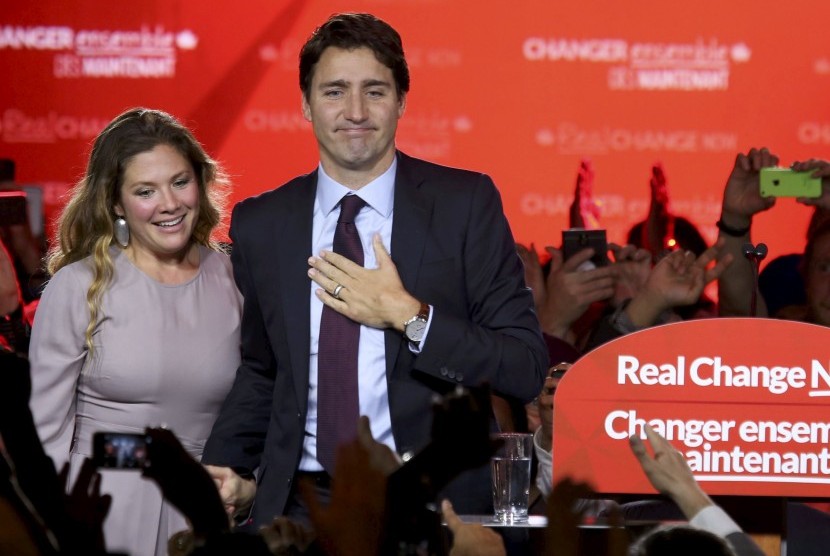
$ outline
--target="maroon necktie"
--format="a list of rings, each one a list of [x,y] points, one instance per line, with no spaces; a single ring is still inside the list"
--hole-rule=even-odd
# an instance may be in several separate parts
[[[318,344],[317,443],[317,459],[329,474],[333,474],[336,450],[338,446],[355,438],[359,412],[358,379],[358,350],[360,327],[358,323],[324,305],[322,313]],[[345,195],[340,202],[341,208],[333,240],[333,251],[350,259],[362,267],[364,261],[362,245],[354,221],[356,216],[365,203],[361,198],[355,195]]]

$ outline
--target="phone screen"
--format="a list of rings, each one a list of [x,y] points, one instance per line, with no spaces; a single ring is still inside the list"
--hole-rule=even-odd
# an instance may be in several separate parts
[[[115,469],[141,469],[145,466],[147,457],[147,442],[146,435],[142,434],[103,432],[93,434],[93,462],[97,467]]]
[[[586,248],[590,248],[594,249],[594,254],[590,260],[596,267],[607,266],[610,262],[607,253],[608,248],[607,245],[606,230],[569,229],[562,231],[562,248],[564,260],[567,260],[580,251]]]
[[[25,223],[26,219],[27,201],[25,193],[21,191],[0,191],[0,225],[16,225]]]

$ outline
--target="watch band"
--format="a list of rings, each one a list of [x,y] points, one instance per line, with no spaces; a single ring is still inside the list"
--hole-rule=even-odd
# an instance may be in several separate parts
[[[416,315],[416,318],[426,321],[429,319],[430,311],[430,306],[426,303],[422,302],[418,315]]]
[[[413,322],[417,320],[421,320],[427,322],[429,318],[430,307],[427,303],[421,302],[418,314],[412,317],[403,323],[404,333],[407,326]]]
[[[404,323],[403,330],[403,337],[413,345],[418,346],[424,337],[430,314],[430,306],[422,301],[418,314],[409,319]]]
[[[746,235],[750,231],[750,227],[748,226],[745,228],[735,228],[724,223],[722,219],[719,219],[716,223],[716,225],[721,231],[727,235],[734,237],[742,237]]]

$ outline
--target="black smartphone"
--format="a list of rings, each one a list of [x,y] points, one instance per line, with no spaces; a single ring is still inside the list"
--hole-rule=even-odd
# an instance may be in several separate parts
[[[594,254],[590,260],[596,267],[607,266],[610,262],[607,253],[608,248],[607,243],[606,230],[567,229],[562,231],[562,250],[564,260],[567,260],[580,251],[586,248],[594,248]]]
[[[147,460],[147,447],[148,437],[144,434],[105,432],[96,432],[93,436],[93,463],[99,468],[138,470],[144,468]]]
[[[0,191],[0,226],[25,224],[26,220],[27,201],[25,192],[20,191]]]
[[[565,374],[572,366],[570,363],[564,363],[564,362],[553,366],[549,369],[548,376],[557,379],[561,379]]]

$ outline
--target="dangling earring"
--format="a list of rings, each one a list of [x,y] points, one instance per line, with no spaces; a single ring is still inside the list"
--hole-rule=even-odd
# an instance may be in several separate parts
[[[130,238],[130,232],[126,221],[122,216],[118,216],[114,222],[114,233],[116,241],[122,248],[126,248],[128,246]]]

